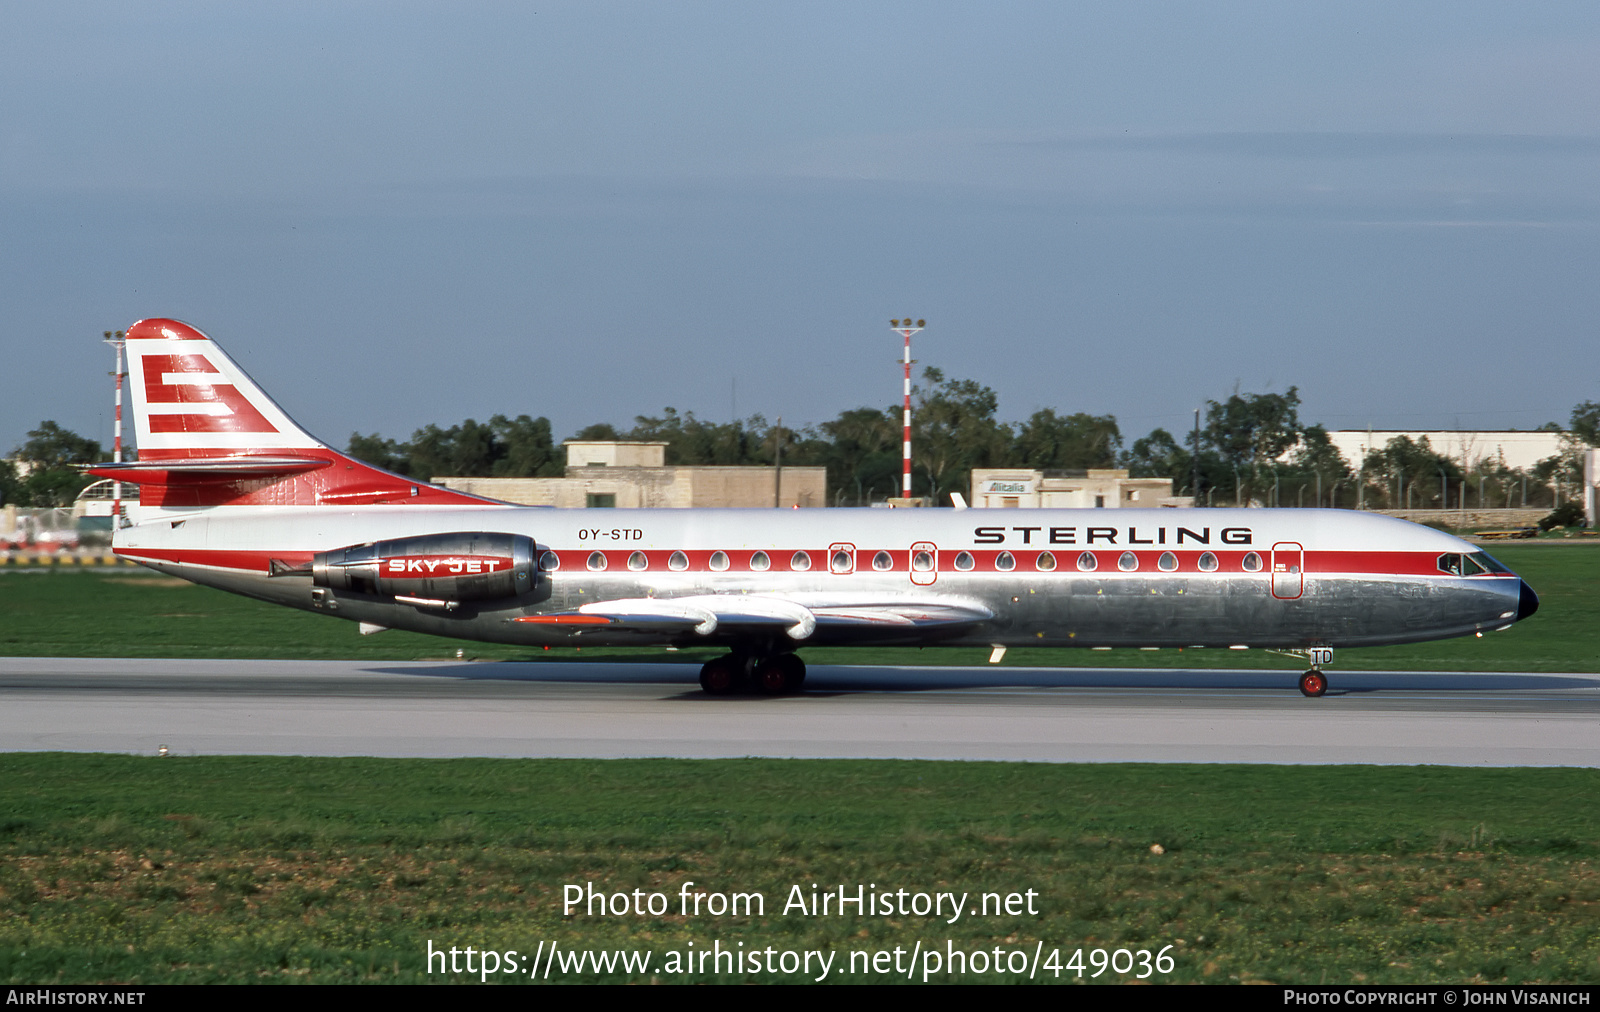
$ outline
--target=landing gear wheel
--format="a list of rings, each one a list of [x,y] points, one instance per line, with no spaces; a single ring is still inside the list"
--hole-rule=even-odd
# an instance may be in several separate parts
[[[728,695],[737,688],[741,671],[740,666],[733,655],[728,655],[708,661],[702,668],[699,679],[702,688],[708,695]]]
[[[805,679],[805,665],[798,657],[791,653],[784,653],[768,658],[761,663],[756,670],[757,684],[762,692],[769,695],[776,695],[792,693],[799,690]]]
[[[806,664],[796,655],[788,653],[785,657],[789,670],[788,674],[789,678],[787,692],[796,693],[802,689],[807,673]]]
[[[1298,687],[1304,696],[1311,697],[1321,697],[1326,693],[1328,686],[1327,678],[1321,671],[1314,669],[1306,671],[1300,678]]]

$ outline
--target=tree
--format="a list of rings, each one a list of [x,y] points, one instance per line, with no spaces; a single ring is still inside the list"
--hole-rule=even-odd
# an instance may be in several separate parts
[[[0,460],[0,506],[19,504],[23,493],[23,489],[14,464],[9,460]]]
[[[1193,454],[1179,443],[1171,433],[1162,428],[1157,428],[1148,435],[1135,441],[1123,462],[1133,477],[1170,477],[1180,484],[1192,471]]]
[[[822,424],[823,462],[828,469],[831,497],[842,491],[856,506],[869,504],[875,493],[887,496],[898,495],[901,468],[903,427],[898,409],[881,410],[862,407],[843,412],[834,420]]]
[[[1398,436],[1391,439],[1382,450],[1369,451],[1364,463],[1369,489],[1369,499],[1380,497],[1388,502],[1390,508],[1443,508],[1447,481],[1452,484],[1461,480],[1462,472],[1459,463],[1434,451],[1428,438],[1424,436],[1414,441],[1406,436]],[[1374,478],[1379,484],[1374,487]]]
[[[404,445],[376,434],[366,435],[352,433],[346,451],[349,455],[374,466],[410,477],[417,477],[409,469],[408,451]]]
[[[1571,412],[1569,430],[1572,436],[1581,441],[1585,447],[1600,446],[1600,402],[1586,401],[1575,406]]]
[[[1326,429],[1321,424],[1306,427],[1285,471],[1285,476],[1298,490],[1296,502],[1302,502],[1304,490],[1313,490],[1314,505],[1336,505],[1332,497],[1337,486],[1348,481],[1351,476],[1350,465],[1333,444]]]
[[[540,417],[536,419],[524,414],[513,420],[501,415],[492,416],[489,424],[497,457],[491,465],[491,473],[497,476],[510,477],[559,476],[564,473],[564,461],[559,458],[553,440],[551,424],[547,418]]]
[[[918,403],[913,415],[913,444],[914,460],[927,480],[926,493],[937,502],[942,491],[965,488],[973,468],[993,466],[1003,462],[1012,442],[1012,430],[995,419],[998,401],[993,390],[970,380],[946,380],[941,370],[929,366],[922,375],[928,386],[913,390]]]
[[[1057,415],[1053,409],[1042,409],[1018,427],[1011,456],[1020,465],[1039,470],[1106,468],[1115,467],[1122,444],[1122,437],[1114,415],[1096,416],[1080,412],[1065,417]]]
[[[1248,502],[1255,491],[1263,485],[1262,472],[1300,440],[1301,432],[1297,411],[1300,401],[1296,387],[1290,387],[1285,394],[1234,394],[1225,402],[1208,401],[1204,438],[1234,473],[1235,497],[1240,504]]]
[[[755,416],[747,420],[724,423],[703,422],[690,411],[680,415],[675,408],[665,407],[661,417],[636,416],[634,428],[620,437],[625,440],[666,442],[665,462],[672,466],[756,465],[773,463],[773,450],[768,425],[763,417]]]
[[[520,415],[515,420],[496,414],[486,424],[469,419],[446,430],[433,423],[415,431],[410,441],[401,444],[375,435],[352,434],[346,452],[360,460],[406,476],[429,480],[436,476],[513,477],[558,476],[565,471],[554,447],[549,420]]]
[[[97,479],[80,471],[77,466],[95,463],[105,458],[99,443],[62,428],[53,421],[46,420],[35,430],[28,432],[28,440],[13,453],[17,460],[29,465],[26,476],[21,479],[17,498],[22,504],[39,507],[68,507],[83,489]]]
[[[1581,438],[1574,435],[1566,435],[1561,441],[1561,450],[1554,456],[1540,460],[1532,469],[1531,474],[1535,479],[1552,490],[1557,505],[1580,489],[1584,480],[1583,469],[1583,453],[1585,446]]]
[[[572,437],[572,441],[617,441],[623,439],[615,427],[608,423],[595,423],[580,430]]]

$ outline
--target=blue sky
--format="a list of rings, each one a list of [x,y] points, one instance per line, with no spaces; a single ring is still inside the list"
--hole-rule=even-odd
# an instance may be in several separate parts
[[[0,449],[46,417],[110,442],[110,355],[98,335],[144,316],[177,316],[211,333],[308,429],[341,446],[353,430],[404,437],[421,424],[503,413],[549,415],[559,435],[670,406],[717,420],[759,412],[802,425],[899,397],[893,316],[926,316],[917,359],[993,387],[1009,420],[1042,408],[1116,414],[1130,440],[1157,426],[1183,427],[1206,399],[1299,386],[1305,419],[1336,427],[1535,427],[1600,394],[1590,361],[1600,296],[1600,9],[1590,4],[1102,4],[620,3],[8,4],[0,12],[0,296],[9,323],[0,342]]]

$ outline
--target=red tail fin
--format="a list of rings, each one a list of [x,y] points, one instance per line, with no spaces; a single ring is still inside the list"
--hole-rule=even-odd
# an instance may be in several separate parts
[[[139,456],[137,463],[99,465],[91,473],[141,485],[141,507],[185,508],[240,505],[485,504],[489,500],[420,482],[364,464],[318,441],[298,426],[205,333],[173,319],[142,319],[126,331],[132,406]]]

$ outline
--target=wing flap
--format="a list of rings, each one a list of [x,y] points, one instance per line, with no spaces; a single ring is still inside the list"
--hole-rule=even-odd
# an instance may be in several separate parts
[[[647,598],[623,599],[585,604],[574,612],[519,617],[516,622],[574,627],[603,625],[618,631],[691,631],[703,636],[716,632],[753,632],[763,629],[781,630],[793,640],[806,640],[818,629],[950,629],[978,624],[993,618],[993,612],[974,602],[934,599],[827,599],[804,603],[789,599],[758,595],[698,595],[671,599]]]

